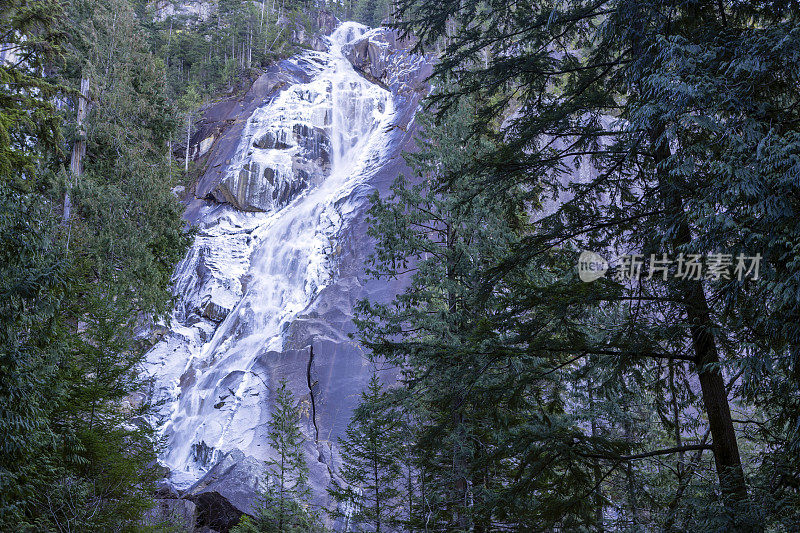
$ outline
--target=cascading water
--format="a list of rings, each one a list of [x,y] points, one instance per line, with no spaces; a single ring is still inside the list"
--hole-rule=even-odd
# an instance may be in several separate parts
[[[342,47],[365,33],[365,26],[345,22],[331,35],[327,52],[308,52],[293,61],[310,75],[310,81],[286,88],[250,116],[234,158],[227,169],[226,184],[236,194],[249,195],[260,211],[247,213],[223,204],[208,208],[190,252],[175,272],[174,288],[178,301],[170,332],[148,355],[148,369],[155,382],[154,400],[162,403],[160,426],[167,443],[161,460],[179,476],[172,476],[177,485],[189,484],[211,465],[218,454],[236,447],[255,457],[264,457],[259,431],[268,419],[267,384],[258,364],[259,357],[281,356],[286,328],[297,315],[309,307],[320,290],[331,280],[330,252],[338,230],[356,206],[351,194],[386,159],[387,132],[394,113],[391,94],[357,74],[342,52]]]

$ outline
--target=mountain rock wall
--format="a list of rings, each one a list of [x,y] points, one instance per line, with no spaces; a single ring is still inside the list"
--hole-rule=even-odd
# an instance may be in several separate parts
[[[161,461],[171,470],[166,482],[195,504],[205,526],[227,528],[237,513],[247,513],[262,481],[252,474],[271,455],[266,436],[275,390],[283,378],[301,403],[315,505],[328,505],[325,489],[336,469],[336,438],[341,435],[372,371],[358,342],[350,338],[354,304],[362,298],[388,302],[405,282],[374,281],[365,276],[364,265],[371,250],[365,217],[369,195],[376,190],[383,193],[400,173],[410,176],[401,153],[414,149],[415,117],[431,68],[425,59],[408,53],[409,45],[387,29],[370,30],[353,23],[343,23],[324,44],[324,48],[279,63],[260,76],[245,94],[207,107],[189,149],[203,172],[186,196],[186,222],[197,230],[194,244],[176,270],[173,282],[176,304],[173,319],[162,340],[149,352],[147,370],[154,382],[151,398],[162,405],[157,423],[168,444]],[[390,371],[384,378],[389,382],[396,378]],[[226,511],[217,520],[214,509]]]

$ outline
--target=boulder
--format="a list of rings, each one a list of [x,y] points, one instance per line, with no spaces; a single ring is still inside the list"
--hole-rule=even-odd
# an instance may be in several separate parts
[[[228,315],[235,305],[237,301],[236,297],[228,292],[213,286],[212,291],[203,298],[200,303],[200,315],[214,322],[221,322]]]
[[[352,45],[345,51],[345,55],[354,67],[354,68],[371,81],[380,85],[388,89],[387,83],[388,71],[387,73],[388,47],[385,37],[383,34],[378,36],[369,36],[361,39]]]
[[[197,516],[197,508],[194,502],[184,499],[171,498],[167,499],[157,499],[154,506],[146,512],[141,523],[146,526],[161,526],[168,525],[170,531],[178,531],[190,533],[195,531]]]
[[[174,486],[169,479],[165,478],[159,480],[156,484],[155,494],[157,498],[162,500],[167,499],[177,499],[180,497],[179,492]]]
[[[198,519],[198,526],[211,528],[224,533],[237,524],[243,514],[253,515],[260,494],[263,489],[264,469],[263,462],[244,454],[241,450],[235,449],[226,454],[199,480],[184,493],[183,497],[192,501],[197,505]]]

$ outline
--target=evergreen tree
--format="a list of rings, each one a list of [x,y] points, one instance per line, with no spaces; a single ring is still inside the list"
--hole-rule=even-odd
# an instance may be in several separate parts
[[[393,14],[393,5],[391,0],[336,0],[338,1],[328,2],[326,7],[334,12],[341,21],[352,20],[371,27],[378,27],[389,17]]]
[[[56,113],[53,98],[64,89],[42,74],[52,68],[64,43],[64,29],[58,23],[63,13],[60,3],[47,1],[32,3],[11,1],[4,4],[3,12],[0,16],[1,27],[0,34],[0,83],[0,171],[5,185],[21,188],[27,192],[35,191],[40,184],[34,175],[37,163],[42,163],[44,155],[59,154],[61,141],[60,116]]]
[[[26,531],[35,520],[34,507],[40,490],[63,472],[59,463],[52,460],[52,443],[59,438],[50,423],[49,414],[63,392],[63,383],[58,381],[58,363],[63,354],[63,322],[58,313],[67,285],[62,250],[57,243],[58,228],[48,216],[48,207],[36,196],[13,191],[4,177],[0,190],[0,312],[0,414],[0,525],[0,529]]]
[[[243,516],[239,523],[232,529],[230,533],[317,533],[324,530],[318,516],[293,499],[286,500],[282,509],[280,505],[280,497],[273,487],[268,487],[266,491],[261,494],[256,509],[255,517]],[[281,515],[285,520],[281,526]]]
[[[384,200],[374,197],[370,230],[377,240],[372,270],[374,275],[392,277],[401,272],[413,272],[410,287],[387,306],[361,302],[358,324],[362,337],[376,359],[389,361],[403,368],[407,407],[419,421],[412,453],[420,478],[420,502],[412,519],[414,527],[482,531],[513,525],[520,529],[536,530],[590,523],[593,515],[586,497],[593,484],[590,455],[601,451],[593,440],[584,438],[565,408],[565,389],[569,359],[555,345],[581,338],[581,324],[555,323],[547,310],[519,316],[515,312],[520,302],[548,281],[548,269],[563,266],[563,259],[554,253],[536,265],[520,265],[500,281],[489,269],[515,248],[525,230],[524,214],[511,189],[505,193],[477,188],[475,177],[467,171],[471,160],[481,158],[493,146],[484,135],[471,135],[475,105],[464,100],[439,127],[426,118],[418,152],[407,157],[423,182],[413,186],[401,179],[392,187],[392,195]],[[445,190],[444,172],[463,170],[455,186]]]
[[[306,508],[310,493],[308,482],[308,469],[303,450],[304,438],[299,427],[301,416],[296,400],[287,386],[286,380],[282,378],[276,391],[274,412],[269,424],[268,442],[275,452],[275,457],[267,461],[267,487],[260,497],[255,517],[244,517],[231,532],[236,533],[295,533],[321,531],[321,526],[318,516]]]
[[[49,161],[62,155],[60,121],[52,99],[64,89],[42,75],[56,60],[64,37],[58,24],[62,6],[54,2],[7,2],[0,16],[0,157],[0,283],[0,530],[31,530],[36,519],[34,509],[39,496],[38,491],[64,472],[60,465],[52,459],[52,445],[58,438],[49,422],[50,408],[59,401],[63,386],[57,379],[58,363],[64,352],[64,322],[59,313],[68,285],[58,227],[50,214],[52,207],[40,193],[47,183],[44,170]]]
[[[763,255],[761,279],[756,282],[727,277],[678,278],[674,262],[666,280],[658,276],[631,282],[611,276],[587,286],[565,272],[546,286],[522,292],[514,315],[524,317],[548,310],[554,322],[566,322],[598,308],[607,319],[601,326],[587,322],[591,334],[564,344],[542,337],[542,344],[574,356],[569,383],[590,375],[594,396],[613,400],[613,388],[649,384],[643,393],[670,446],[634,439],[632,430],[613,452],[623,417],[595,427],[589,437],[609,449],[591,452],[605,480],[616,481],[621,464],[635,477],[666,457],[679,466],[655,487],[666,506],[652,505],[651,527],[674,527],[675,509],[685,506],[688,529],[760,529],[766,521],[778,528],[796,528],[798,515],[782,511],[796,506],[798,485],[789,465],[798,463],[797,402],[784,385],[796,380],[797,296],[796,246],[797,186],[791,178],[798,148],[796,131],[798,88],[794,81],[798,44],[798,6],[779,2],[529,2],[405,0],[403,27],[421,37],[418,49],[444,43],[445,49],[435,67],[439,82],[456,81],[432,98],[443,120],[451,107],[466,97],[478,102],[476,128],[490,128],[500,141],[496,149],[468,165],[476,186],[500,194],[508,190],[535,208],[541,199],[556,198],[560,205],[538,216],[525,236],[491,271],[493,284],[554,251],[589,249],[613,256],[638,252],[645,258],[694,254]],[[699,385],[665,420],[663,386],[668,362],[673,375]],[[454,195],[462,187],[464,169],[444,166],[446,191]],[[779,498],[750,497],[747,490],[763,494],[763,479],[779,480]],[[716,472],[717,486],[707,484],[699,473],[710,466]],[[704,414],[708,431],[690,422],[698,410]],[[740,422],[731,414],[732,406],[753,416]],[[686,457],[697,452],[700,458],[686,469]],[[748,489],[746,474],[755,475]]]
[[[388,0],[359,0],[356,4],[354,10],[354,19],[359,22],[371,27],[378,27],[389,14],[389,4]]]
[[[169,305],[168,279],[188,240],[181,230],[180,208],[171,194],[164,140],[171,126],[169,109],[161,95],[163,73],[137,39],[143,35],[127,3],[75,2],[53,4],[49,2],[15,3],[3,11],[3,44],[0,152],[3,241],[3,332],[0,395],[4,422],[0,428],[4,451],[0,464],[0,529],[12,531],[84,530],[91,531],[131,529],[153,501],[149,491],[156,448],[152,430],[137,422],[149,407],[130,402],[142,386],[138,368],[144,352],[132,331],[140,318],[164,313]],[[85,143],[86,152],[79,165],[70,165],[63,148]],[[80,101],[91,100],[85,124],[88,137],[74,123]],[[77,88],[85,75],[92,80],[92,91],[80,96]],[[71,192],[73,210],[61,213],[66,191]]]
[[[349,530],[365,529],[369,531],[381,532],[392,531],[398,523],[403,502],[401,498],[401,452],[402,438],[396,410],[392,407],[377,374],[373,374],[366,390],[362,392],[360,404],[355,410],[346,431],[344,439],[338,439],[342,460],[341,477],[346,484],[342,485],[335,481],[328,490],[330,495],[340,505],[331,516],[348,519]],[[346,515],[341,509],[346,509]]]
[[[269,425],[268,441],[277,456],[267,461],[267,470],[273,485],[268,494],[265,506],[271,516],[271,520],[277,527],[279,533],[302,530],[303,525],[297,508],[308,500],[310,493],[308,482],[308,468],[303,449],[304,439],[299,426],[301,417],[298,405],[292,393],[287,387],[287,381],[282,379],[276,392],[273,415]]]
[[[206,100],[224,92],[236,91],[260,74],[262,70],[278,60],[292,55],[302,49],[292,40],[296,35],[292,28],[303,28],[308,36],[312,31],[310,12],[313,3],[306,0],[259,0],[254,2],[242,0],[222,0],[214,3],[215,9],[205,16],[183,13],[179,10],[174,14],[158,13],[165,3],[145,2],[141,9],[142,24],[148,29],[149,48],[166,65],[167,93],[171,100],[178,101],[193,87]]]

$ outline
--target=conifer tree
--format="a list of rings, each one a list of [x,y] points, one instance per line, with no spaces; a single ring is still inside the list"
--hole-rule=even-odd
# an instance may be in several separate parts
[[[301,417],[299,408],[292,392],[288,389],[286,380],[282,378],[276,391],[273,414],[269,424],[268,441],[276,456],[267,461],[268,487],[260,502],[258,516],[254,519],[243,520],[235,531],[243,533],[250,532],[267,532],[290,533],[305,531],[313,531],[317,524],[316,518],[304,508],[310,495],[310,489],[308,485],[308,469],[303,450],[305,439],[300,430]]]
[[[505,193],[478,188],[476,177],[465,170],[473,158],[479,158],[492,147],[485,135],[471,135],[474,105],[464,100],[441,126],[421,116],[420,150],[406,157],[423,181],[415,186],[398,179],[387,199],[374,198],[370,232],[378,239],[371,269],[376,276],[395,276],[402,272],[413,272],[410,287],[387,306],[362,301],[357,325],[374,358],[396,364],[403,370],[407,407],[419,421],[412,449],[420,479],[420,502],[412,519],[413,527],[485,531],[512,524],[521,529],[573,526],[591,522],[591,509],[585,497],[593,485],[590,453],[599,453],[594,441],[580,438],[581,432],[564,408],[567,358],[559,350],[546,348],[544,340],[566,343],[570,336],[580,340],[581,324],[555,323],[547,310],[515,316],[519,301],[548,281],[547,269],[564,262],[556,253],[536,265],[519,265],[505,278],[496,282],[490,268],[518,244],[525,229],[524,214],[511,189]],[[464,169],[454,188],[445,188],[444,173]],[[540,495],[536,506],[524,495]]]
[[[156,447],[151,429],[135,422],[149,407],[128,402],[143,387],[138,368],[145,350],[132,333],[138,319],[166,312],[170,299],[167,284],[175,261],[182,256],[187,240],[181,229],[179,206],[171,194],[163,142],[170,127],[169,108],[161,96],[163,74],[142,45],[142,32],[126,2],[109,3],[96,1],[13,3],[3,10],[3,44],[0,148],[3,275],[3,334],[0,391],[4,423],[0,423],[0,438],[5,448],[0,464],[0,529],[12,531],[89,530],[120,530],[133,527],[152,502],[149,490]],[[73,128],[79,97],[77,88],[84,73],[93,74],[88,137],[79,139]],[[65,169],[70,165],[63,147],[86,141],[85,171],[77,182]],[[65,182],[74,181],[72,214],[62,222],[61,208]]]
[[[60,313],[68,285],[59,232],[46,197],[41,194],[51,176],[46,170],[51,162],[63,154],[62,146],[61,117],[56,110],[52,100],[65,89],[42,74],[58,61],[64,38],[58,19],[64,14],[59,2],[6,2],[0,15],[0,143],[0,530],[31,530],[37,521],[36,506],[42,489],[66,472],[53,458],[52,446],[59,438],[50,421],[51,410],[62,402],[63,383],[58,380],[58,365],[65,352],[65,324]]]
[[[303,501],[311,494],[308,485],[308,468],[303,451],[303,446],[305,439],[300,430],[300,412],[293,395],[287,387],[287,380],[281,380],[276,393],[274,414],[269,425],[269,443],[278,456],[267,461],[268,470],[276,480],[279,499],[281,505],[290,498]]]
[[[777,528],[797,527],[798,514],[783,512],[798,502],[797,477],[789,465],[798,465],[798,403],[785,387],[797,379],[797,248],[786,243],[797,242],[797,183],[789,178],[800,146],[797,141],[798,85],[790,80],[795,75],[800,14],[795,4],[746,2],[514,2],[471,0],[401,1],[406,21],[400,25],[421,38],[418,50],[446,43],[435,69],[441,90],[432,100],[444,121],[450,107],[466,97],[478,102],[476,125],[494,130],[498,149],[468,165],[477,186],[501,193],[510,189],[533,208],[553,198],[559,203],[536,217],[527,234],[492,270],[494,283],[509,277],[519,265],[534,264],[547,254],[587,248],[613,257],[637,252],[645,258],[686,257],[690,254],[761,255],[764,268],[758,282],[729,277],[685,279],[674,262],[668,276],[626,283],[623,276],[609,276],[588,286],[564,273],[546,286],[523,290],[515,313],[519,318],[548,310],[554,322],[568,323],[599,308],[608,320],[590,334],[562,344],[541,337],[541,345],[573,357],[570,374],[592,378],[593,394],[613,401],[613,388],[649,384],[642,392],[667,442],[618,438],[596,425],[590,439],[607,450],[581,450],[599,463],[603,480],[615,480],[621,464],[634,474],[652,472],[662,457],[679,466],[661,476],[659,504],[653,504],[651,527],[674,526],[675,508],[686,505],[687,528],[759,530],[766,515]],[[686,403],[669,407],[676,415],[664,418],[662,385],[668,362],[690,388]],[[443,191],[453,193],[462,186],[463,168],[444,167]],[[764,479],[781,480],[778,498],[751,497],[765,492]],[[691,412],[703,412],[708,428],[698,427]],[[684,468],[688,455],[700,454],[692,468]],[[731,414],[735,409],[754,415],[744,420]],[[705,505],[704,513],[692,513],[689,506]],[[717,486],[707,483],[711,468]],[[684,496],[693,489],[694,504]]]
[[[380,26],[383,21],[389,13],[389,2],[386,0],[359,0],[356,4],[354,10],[354,19],[359,22],[371,27],[375,27]]]
[[[377,374],[373,374],[366,389],[362,392],[360,404],[354,411],[343,439],[339,438],[339,447],[342,459],[341,477],[345,484],[334,481],[328,490],[330,495],[340,505],[331,516],[348,520],[348,530],[364,529],[377,532],[393,531],[400,521],[402,502],[401,457],[402,438],[398,414],[391,404]]]

